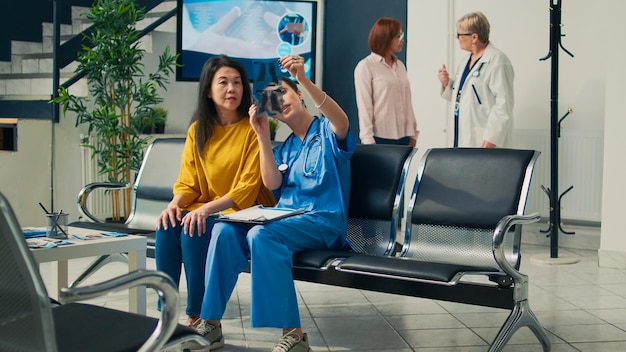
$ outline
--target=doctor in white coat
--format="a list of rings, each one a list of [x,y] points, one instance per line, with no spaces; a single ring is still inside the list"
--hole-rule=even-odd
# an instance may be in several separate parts
[[[513,126],[514,88],[514,69],[508,57],[489,42],[490,25],[484,14],[480,12],[474,12],[461,17],[457,22],[457,37],[461,49],[471,53],[458,64],[454,80],[450,79],[448,72],[444,64],[439,70],[438,77],[441,83],[441,96],[445,99],[451,101],[453,110],[449,116],[448,131],[454,131],[449,137],[449,144],[455,147],[508,147],[507,142],[511,137]]]

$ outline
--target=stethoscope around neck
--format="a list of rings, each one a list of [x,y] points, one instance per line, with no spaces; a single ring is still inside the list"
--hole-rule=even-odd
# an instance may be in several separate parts
[[[282,173],[286,179],[290,170],[292,169],[292,164],[299,158],[302,151],[304,148],[305,152],[303,166],[303,176],[309,177],[313,175],[317,167],[321,153],[319,153],[314,165],[308,172],[307,169],[307,161],[313,146],[317,143],[321,145],[321,136],[319,130],[319,119],[316,117],[313,123],[317,124],[315,133],[310,136],[307,134],[295,156],[292,159],[290,163],[288,163],[283,159],[281,164],[278,167],[278,171]],[[283,158],[285,146],[289,143],[289,150],[286,156],[288,157],[292,154],[291,149],[293,146],[293,141],[288,139],[297,138],[293,132],[289,137],[280,147],[278,155]]]
[[[481,62],[479,66],[472,74],[473,77],[477,78],[479,77],[484,64],[485,64],[485,62]]]

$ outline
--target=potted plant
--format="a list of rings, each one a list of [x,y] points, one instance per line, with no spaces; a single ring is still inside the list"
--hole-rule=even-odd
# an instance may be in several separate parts
[[[270,118],[269,121],[270,137],[272,141],[274,141],[276,136],[276,132],[279,126],[278,124],[279,122],[278,120],[274,118]]]
[[[135,0],[96,0],[86,15],[93,24],[95,30],[86,38],[94,48],[85,46],[78,55],[76,72],[85,72],[89,91],[88,96],[77,96],[62,87],[57,97],[52,100],[62,106],[64,115],[69,111],[76,113],[76,126],[87,125],[89,135],[96,135],[97,142],[95,146],[86,146],[92,149],[92,156],[96,158],[100,174],[106,174],[110,183],[132,183],[143,158],[144,149],[148,142],[148,137],[139,135],[146,126],[154,126],[165,120],[165,115],[156,106],[164,101],[157,93],[159,87],[166,89],[169,75],[173,73],[176,66],[177,55],[171,53],[169,47],[159,56],[159,63],[155,72],[145,75],[142,60],[145,54],[138,41],[141,32],[135,28],[136,23],[144,18],[146,12],[137,6]],[[112,213],[110,218],[114,221],[120,221],[127,218],[131,210],[131,188],[110,191]]]
[[[144,118],[143,123],[142,134],[163,134],[167,117],[168,112],[166,108],[162,106],[158,106],[153,109],[153,115]]]

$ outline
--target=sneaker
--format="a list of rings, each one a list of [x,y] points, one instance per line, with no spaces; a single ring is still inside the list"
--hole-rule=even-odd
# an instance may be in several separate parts
[[[305,332],[303,338],[291,333],[294,331],[292,331],[282,336],[274,346],[271,352],[312,352],[312,350],[309,346],[307,334]]]
[[[209,324],[207,320],[201,319],[195,328],[196,332],[202,335],[210,344],[210,351],[215,350],[220,348],[224,346],[224,340],[222,332],[221,326],[216,326]]]
[[[193,329],[196,329],[199,324],[201,321],[202,320],[198,317],[188,317],[186,323],[184,325]]]

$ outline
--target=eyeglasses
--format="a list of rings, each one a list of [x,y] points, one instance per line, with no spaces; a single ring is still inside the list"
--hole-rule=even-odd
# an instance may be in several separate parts
[[[406,33],[402,32],[400,34],[396,36],[397,39],[401,41],[404,39],[405,35],[405,34]]]
[[[475,33],[471,32],[465,33],[458,33],[457,31],[456,35],[457,39],[461,37],[462,36],[470,36]]]

